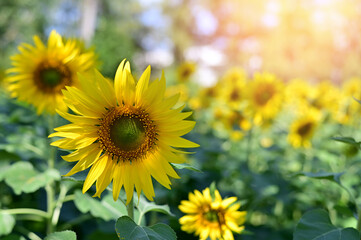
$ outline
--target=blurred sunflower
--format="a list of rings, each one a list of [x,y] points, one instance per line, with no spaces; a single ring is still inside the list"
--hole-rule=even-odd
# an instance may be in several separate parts
[[[288,137],[288,141],[293,147],[297,148],[302,147],[307,148],[311,147],[311,140],[313,136],[318,125],[319,117],[319,115],[317,111],[315,111],[309,110],[307,115],[300,117],[293,122],[290,127],[290,131]]]
[[[361,100],[361,79],[357,78],[352,78],[344,83],[342,86],[340,98],[339,103],[339,108],[338,113],[336,117],[336,121],[342,124],[348,124],[355,123],[355,116],[360,114],[360,104],[354,99]]]
[[[194,109],[200,109],[209,108],[212,104],[213,103],[215,98],[219,95],[219,91],[217,83],[216,85],[210,87],[202,88],[199,89],[197,94],[189,100],[189,103],[193,110]]]
[[[34,105],[37,109],[37,113],[40,114],[45,111],[54,115],[55,109],[58,108],[64,111],[68,108],[63,100],[62,90],[67,86],[78,86],[77,72],[85,72],[94,67],[95,59],[95,54],[91,51],[86,52],[78,40],[71,40],[63,41],[62,37],[57,32],[53,30],[50,34],[47,45],[42,42],[38,36],[34,36],[34,40],[35,46],[25,43],[18,47],[20,53],[11,57],[13,67],[6,71],[9,75],[6,79],[7,88],[11,92],[11,96]]]
[[[193,62],[183,62],[177,69],[177,76],[178,82],[187,82],[196,70],[196,64]]]
[[[283,83],[274,76],[274,75],[266,73],[261,74],[257,73],[254,77],[253,81],[249,82],[247,94],[248,104],[247,108],[247,112],[253,116],[254,122],[257,126],[265,123],[274,118],[278,113],[281,110],[283,98]]]
[[[340,103],[339,99],[341,94],[340,93],[339,89],[334,86],[331,82],[326,81],[319,83],[316,89],[316,92],[313,98],[309,99],[309,105],[316,110],[323,112],[326,114],[329,114],[334,117],[336,116],[339,108],[339,103]]]
[[[236,69],[236,68],[228,71],[222,79],[219,84],[220,90],[219,100],[224,102],[226,104],[235,109],[240,110],[243,108],[244,104],[242,105],[243,104],[245,99],[244,95],[246,88],[246,82],[245,73],[240,69]]]
[[[292,79],[287,85],[285,89],[285,101],[286,103],[293,111],[298,109],[299,106],[306,103],[309,99],[313,98],[316,93],[316,89],[312,86],[306,81],[302,79]]]
[[[194,193],[189,193],[189,201],[185,200],[181,201],[181,205],[179,205],[179,209],[186,214],[179,221],[181,225],[181,229],[189,233],[193,233],[197,236],[199,236],[201,240],[205,240],[209,237],[212,240],[220,239],[227,240],[232,240],[234,239],[232,231],[239,234],[245,229],[242,225],[245,221],[246,211],[238,211],[240,204],[236,203],[237,199],[236,197],[232,197],[222,200],[218,190],[214,190],[215,199],[212,199],[209,188],[207,188],[200,193],[197,189]]]
[[[83,90],[73,87],[68,87],[63,91],[65,104],[73,110],[75,114],[70,114],[58,110],[59,115],[73,123],[54,129],[58,131],[48,137],[60,136],[65,138],[53,142],[52,145],[68,150],[77,149],[72,153],[62,158],[70,162],[79,161],[66,176],[74,174],[85,169],[90,168],[83,187],[85,193],[96,181],[96,192],[94,196],[99,196],[113,180],[113,197],[115,201],[124,185],[128,204],[133,197],[134,187],[139,197],[142,191],[149,200],[153,200],[154,192],[151,176],[164,186],[169,189],[171,183],[168,176],[175,178],[180,178],[170,163],[182,163],[185,159],[174,153],[185,153],[174,148],[183,148],[198,147],[198,145],[181,137],[190,131],[195,125],[194,121],[183,120],[192,114],[189,112],[181,112],[184,106],[175,109],[171,109],[177,102],[180,94],[164,99],[166,84],[163,74],[160,81],[156,80],[149,84],[150,72],[150,66],[146,69],[136,84],[131,73],[130,64],[124,60],[119,66],[116,73],[114,85],[96,71],[92,74],[78,76]],[[94,84],[89,84],[90,79]]]

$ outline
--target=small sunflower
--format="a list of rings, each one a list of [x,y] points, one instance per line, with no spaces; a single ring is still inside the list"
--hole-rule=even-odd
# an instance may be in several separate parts
[[[148,199],[152,200],[155,195],[151,176],[169,190],[171,183],[169,177],[180,178],[170,163],[183,163],[184,159],[175,153],[185,153],[174,148],[187,148],[198,147],[198,145],[181,137],[190,131],[195,125],[194,121],[183,120],[192,114],[189,112],[181,112],[184,106],[172,110],[179,98],[179,94],[168,98],[164,98],[166,87],[165,79],[163,74],[160,80],[156,80],[149,84],[150,72],[150,66],[146,69],[136,84],[130,70],[130,64],[124,60],[118,67],[115,77],[114,86],[97,71],[88,75],[79,75],[81,90],[75,87],[68,87],[63,91],[65,104],[76,114],[70,114],[58,110],[59,115],[73,123],[54,129],[58,131],[48,137],[65,137],[51,144],[64,149],[77,150],[67,156],[63,156],[64,160],[71,162],[78,161],[77,163],[66,176],[72,175],[80,171],[90,168],[83,187],[85,193],[96,181],[96,192],[94,196],[99,196],[113,180],[113,197],[115,201],[118,197],[122,186],[124,186],[128,204],[132,198],[135,187],[138,196],[143,192]],[[89,84],[90,79],[94,84]]]
[[[360,115],[361,111],[360,103],[359,103],[354,99],[361,100],[361,79],[357,78],[353,78],[343,83],[342,88],[341,97],[339,101],[339,107],[338,112],[336,116],[336,121],[342,124],[354,124],[357,122],[354,120],[360,118],[355,115]]]
[[[247,111],[253,116],[255,124],[259,125],[273,119],[280,111],[282,106],[283,96],[283,83],[279,80],[272,74],[265,73],[263,74],[257,74],[254,76],[254,80],[249,83],[247,95],[248,102],[248,106]]]
[[[219,85],[220,89],[220,101],[224,101],[225,103],[233,108],[240,110],[241,110],[243,106],[242,105],[245,99],[246,84],[246,80],[245,73],[240,69],[230,69],[221,80]]]
[[[296,148],[302,147],[307,148],[311,147],[311,140],[318,125],[318,121],[319,117],[318,116],[318,112],[310,110],[310,113],[297,119],[292,123],[290,127],[290,131],[288,136],[288,140],[291,145]]]
[[[200,193],[197,189],[193,193],[189,193],[189,201],[184,199],[178,209],[187,214],[178,220],[182,226],[181,229],[189,233],[193,233],[197,236],[199,236],[201,240],[205,240],[209,237],[212,240],[220,239],[227,240],[232,240],[234,239],[232,231],[239,234],[244,230],[244,226],[241,225],[245,222],[246,211],[238,211],[240,204],[236,203],[237,199],[236,197],[232,197],[222,200],[218,190],[215,190],[215,199],[212,199],[209,188],[207,188]]]
[[[196,70],[196,64],[193,62],[183,62],[177,69],[177,77],[179,82],[187,82]]]
[[[35,46],[25,43],[18,47],[20,53],[11,57],[13,67],[6,72],[10,75],[6,79],[7,87],[13,97],[31,104],[37,108],[37,113],[40,114],[45,111],[54,115],[56,107],[65,111],[67,108],[63,100],[62,90],[67,86],[78,86],[77,72],[85,72],[94,67],[95,56],[92,51],[85,51],[80,42],[74,39],[64,41],[60,35],[53,30],[50,34],[47,45],[42,42],[38,36],[34,36],[34,40]]]

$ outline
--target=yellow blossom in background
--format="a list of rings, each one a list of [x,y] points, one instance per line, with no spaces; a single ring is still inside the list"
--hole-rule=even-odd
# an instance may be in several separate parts
[[[302,105],[306,103],[308,103],[309,99],[313,99],[315,96],[316,92],[316,88],[306,81],[302,79],[293,79],[286,85],[285,90],[285,101],[288,107],[289,107],[294,111]]]
[[[357,122],[355,120],[359,118],[361,112],[360,103],[359,103],[354,99],[361,100],[361,79],[357,78],[353,78],[347,81],[342,85],[340,98],[339,103],[339,109],[336,117],[336,121],[342,124],[353,124]]]
[[[165,95],[166,97],[175,95],[176,94],[180,94],[179,103],[180,104],[184,104],[189,101],[190,95],[189,87],[185,84],[181,83],[175,85],[167,87]]]
[[[42,42],[38,36],[34,36],[34,40],[35,46],[25,43],[19,46],[19,53],[11,57],[13,67],[6,72],[10,75],[6,78],[7,89],[11,92],[11,97],[17,98],[22,101],[28,102],[37,108],[37,113],[40,114],[45,111],[54,115],[56,107],[66,112],[67,107],[63,100],[62,90],[67,86],[79,86],[78,81],[77,72],[83,73],[93,68],[95,61],[95,54],[91,51],[86,52],[78,40],[68,40],[64,41],[60,35],[53,30],[50,34],[47,45]]]
[[[223,102],[229,106],[237,110],[240,110],[244,108],[244,104],[245,96],[244,96],[246,89],[246,79],[244,71],[241,69],[236,68],[229,70],[221,80],[219,84],[220,90],[219,101]]]
[[[341,97],[340,90],[334,86],[331,82],[327,81],[323,81],[316,86],[316,92],[313,98],[309,99],[309,106],[314,109],[324,113],[325,114],[330,114],[334,119],[337,114],[339,108],[340,98]]]
[[[243,225],[245,221],[246,211],[239,211],[240,205],[239,203],[235,203],[238,199],[234,197],[227,198],[223,200],[218,190],[214,192],[215,197],[213,200],[209,188],[207,188],[200,193],[197,189],[193,193],[189,193],[189,200],[183,200],[179,206],[179,209],[186,214],[179,221],[181,225],[181,229],[189,233],[194,233],[195,235],[200,237],[200,240],[204,240],[209,237],[212,240],[220,239],[227,240],[234,240],[233,232],[240,234],[244,229]]]
[[[288,141],[293,147],[297,148],[302,147],[307,148],[311,147],[311,140],[319,123],[320,116],[318,112],[315,110],[309,109],[304,115],[299,117],[291,124],[288,136]]]
[[[247,88],[247,101],[248,99],[247,111],[253,118],[255,125],[261,125],[275,118],[277,114],[281,111],[283,101],[284,87],[282,82],[273,75],[268,73],[256,73],[253,80],[248,83]]]
[[[181,63],[177,69],[177,78],[178,82],[185,82],[189,81],[190,77],[193,75],[196,70],[196,64],[193,62],[183,62],[182,65]]]
[[[189,100],[189,103],[192,109],[202,109],[209,108],[215,100],[215,98],[219,95],[219,91],[217,83],[215,86],[200,88],[197,94]]]
[[[48,137],[64,137],[51,144],[63,149],[77,150],[63,157],[65,161],[78,162],[66,176],[72,175],[80,171],[90,168],[83,187],[85,193],[96,181],[96,192],[94,196],[99,196],[113,180],[113,197],[116,201],[123,186],[129,203],[133,197],[134,187],[139,197],[141,190],[150,201],[155,196],[152,181],[152,177],[164,186],[169,189],[171,184],[169,177],[180,178],[170,163],[183,163],[185,159],[175,154],[184,152],[174,148],[187,148],[198,147],[198,145],[181,137],[190,131],[195,125],[194,121],[183,120],[192,114],[189,112],[181,112],[184,106],[172,110],[179,98],[179,94],[166,98],[164,97],[166,86],[164,75],[160,79],[149,83],[150,73],[150,66],[145,70],[137,83],[135,81],[131,73],[130,64],[124,60],[119,66],[115,75],[114,84],[106,79],[97,70],[93,74],[79,75],[82,90],[75,87],[68,87],[63,91],[65,104],[73,110],[74,114],[69,114],[60,110],[57,112],[72,123],[56,128],[56,132]],[[90,80],[94,84],[89,84]]]

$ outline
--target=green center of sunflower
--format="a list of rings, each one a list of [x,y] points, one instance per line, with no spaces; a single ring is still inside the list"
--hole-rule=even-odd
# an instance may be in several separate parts
[[[134,150],[141,146],[145,139],[145,131],[144,127],[142,123],[139,119],[135,118],[128,118],[124,117],[122,118],[116,119],[110,127],[110,138],[113,142],[115,146],[116,146],[120,149],[125,151]]]
[[[35,83],[42,92],[47,93],[55,94],[60,93],[63,88],[72,84],[71,72],[69,68],[61,62],[56,61],[49,59],[45,59],[44,61],[39,63],[33,74]]]
[[[141,160],[145,156],[154,149],[157,142],[157,130],[153,121],[149,118],[149,114],[143,110],[132,106],[119,106],[108,110],[102,119],[98,130],[99,142],[105,152],[117,161],[129,161],[129,162]]]
[[[63,77],[62,75],[57,69],[53,68],[48,68],[50,69],[44,69],[44,70],[40,72],[40,77],[42,81],[43,84],[50,87],[53,87],[57,85],[61,82]]]
[[[205,213],[204,212],[204,217],[210,222],[217,222],[219,221],[218,216],[218,212],[213,210],[211,210],[209,211]]]

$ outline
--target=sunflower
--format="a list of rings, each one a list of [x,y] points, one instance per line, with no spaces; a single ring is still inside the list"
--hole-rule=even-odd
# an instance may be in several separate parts
[[[243,104],[245,99],[244,95],[246,88],[246,78],[244,72],[240,69],[230,69],[221,80],[219,85],[220,89],[220,98],[219,100],[225,103],[231,107],[235,109],[240,110],[244,107],[242,105]]]
[[[308,114],[300,117],[293,122],[290,127],[290,131],[288,136],[288,140],[291,145],[296,148],[303,147],[307,148],[311,147],[311,140],[318,125],[319,115],[318,111],[313,111],[310,109]]]
[[[185,200],[181,201],[179,208],[182,212],[187,213],[179,221],[181,225],[181,229],[189,233],[193,233],[198,236],[203,240],[207,239],[208,237],[212,240],[219,239],[228,240],[232,240],[234,239],[232,231],[239,234],[245,229],[242,225],[245,221],[246,211],[237,211],[240,207],[240,203],[235,203],[237,199],[236,197],[232,197],[222,200],[218,190],[214,190],[215,199],[212,199],[209,188],[207,188],[200,193],[197,189],[193,193],[189,193],[189,201]]]
[[[6,79],[7,87],[13,97],[31,104],[37,108],[37,113],[40,114],[45,111],[54,115],[55,109],[58,108],[64,111],[67,109],[66,105],[63,100],[62,90],[67,86],[78,86],[77,72],[81,73],[89,70],[94,67],[95,56],[92,51],[85,51],[80,42],[74,39],[64,41],[57,32],[53,30],[50,34],[47,45],[42,42],[38,36],[34,36],[34,40],[35,46],[25,43],[18,47],[20,53],[11,57],[13,67],[6,71],[9,75]]]
[[[282,105],[283,97],[283,83],[274,76],[274,75],[266,73],[262,74],[258,73],[254,75],[254,80],[249,83],[248,88],[247,95],[248,103],[247,112],[253,116],[255,124],[260,125],[267,122],[275,117],[281,109]]]
[[[196,70],[196,64],[193,62],[183,62],[177,69],[177,76],[178,82],[187,82]]]
[[[179,94],[168,98],[164,98],[166,86],[164,75],[159,79],[149,84],[150,72],[150,66],[146,69],[136,84],[130,70],[130,64],[124,60],[118,67],[115,77],[114,85],[95,70],[93,74],[79,75],[81,90],[75,87],[67,87],[63,91],[65,104],[76,114],[71,114],[58,110],[60,115],[72,123],[56,128],[54,133],[48,137],[65,137],[51,144],[64,149],[77,150],[67,156],[63,156],[64,160],[71,162],[78,161],[66,176],[72,175],[80,171],[90,168],[83,187],[85,193],[96,181],[96,192],[94,196],[99,196],[113,180],[113,197],[115,202],[118,197],[121,189],[124,185],[128,204],[132,198],[135,187],[138,196],[143,192],[148,199],[152,200],[155,195],[151,176],[169,190],[171,182],[168,176],[175,178],[180,178],[170,163],[181,163],[185,160],[175,153],[185,153],[174,148],[181,148],[198,147],[198,145],[181,137],[190,131],[195,125],[194,121],[183,120],[192,114],[189,112],[181,112],[184,106],[174,109],[170,109],[178,102]],[[89,84],[90,80],[94,84]]]
[[[356,123],[355,119],[359,118],[354,116],[356,115],[360,115],[360,103],[359,103],[354,99],[361,100],[361,79],[357,78],[353,78],[343,83],[342,88],[341,97],[339,101],[339,106],[338,113],[336,116],[336,121],[342,124],[354,124]]]

